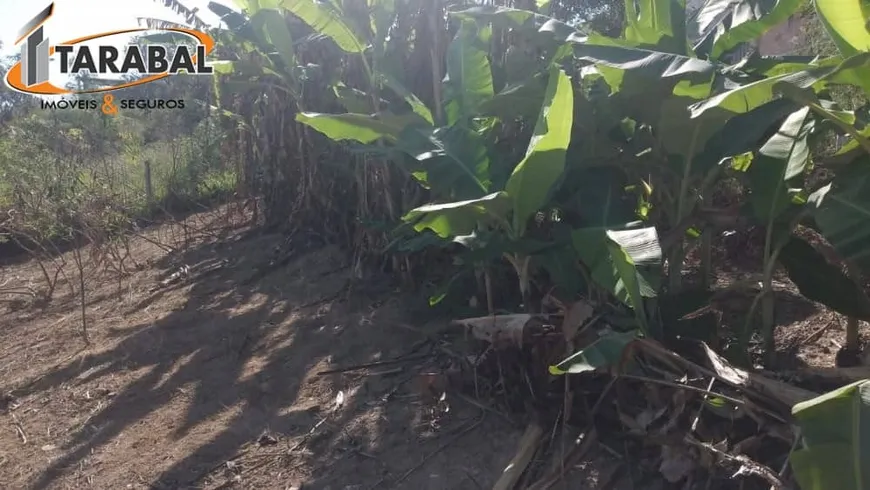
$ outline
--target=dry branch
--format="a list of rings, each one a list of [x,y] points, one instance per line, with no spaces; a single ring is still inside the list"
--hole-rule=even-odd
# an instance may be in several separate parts
[[[526,430],[520,440],[518,449],[516,454],[503,471],[501,476],[493,487],[493,490],[511,490],[515,487],[521,476],[531,461],[534,454],[538,451],[544,431],[540,424],[533,423],[528,425]]]

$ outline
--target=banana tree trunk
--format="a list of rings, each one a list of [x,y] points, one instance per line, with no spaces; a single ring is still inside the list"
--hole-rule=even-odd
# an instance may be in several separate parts
[[[860,321],[856,318],[848,318],[847,322],[844,349],[856,353],[861,349],[860,340]],[[844,259],[846,266],[846,274],[855,284],[859,288],[863,288],[863,278],[854,262],[848,259]]]

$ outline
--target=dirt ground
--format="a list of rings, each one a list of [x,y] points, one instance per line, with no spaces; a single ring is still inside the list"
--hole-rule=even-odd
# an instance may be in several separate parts
[[[405,488],[426,489],[474,489],[491,487],[515,452],[521,429],[451,394],[442,400],[437,389],[420,381],[433,367],[432,357],[342,373],[318,375],[319,371],[393,359],[406,354],[442,322],[408,309],[415,299],[395,293],[386,282],[349,290],[344,255],[328,246],[270,265],[287,247],[280,236],[251,234],[248,230],[208,231],[208,216],[199,216],[202,240],[174,229],[176,244],[184,233],[189,245],[170,254],[155,243],[172,242],[165,226],[130,244],[134,257],[144,268],[124,278],[120,291],[111,274],[88,279],[86,315],[91,346],[83,351],[80,305],[59,285],[58,298],[45,308],[8,302],[0,318],[0,385],[3,391],[3,429],[0,433],[0,488],[184,489],[188,488],[327,489]],[[38,283],[41,276],[35,263],[4,266],[3,276],[21,284]],[[189,280],[154,291],[148,291],[183,264],[190,266]],[[67,253],[68,274],[74,259]]]
[[[490,489],[516,451],[524,425],[509,422],[453,391],[425,374],[443,371],[450,361],[411,352],[447,320],[432,318],[419,298],[397,293],[387,280],[376,280],[350,289],[345,256],[328,246],[301,253],[304,244],[284,244],[282,236],[256,234],[242,227],[229,231],[213,224],[224,219],[222,212],[194,216],[199,231],[158,228],[131,242],[133,257],[143,267],[118,282],[109,273],[88,280],[86,316],[91,345],[83,351],[80,305],[62,283],[55,300],[46,307],[0,302],[0,419],[0,488],[185,489],[189,488],[326,489]],[[813,306],[789,299],[781,338],[793,338],[803,364],[828,365],[844,329],[838,322],[808,342],[805,337],[838,318]],[[38,283],[41,273],[34,262],[3,266],[3,280]],[[604,454],[598,463],[585,465],[567,488],[595,488],[596,473],[613,458]],[[189,266],[189,279],[154,291],[149,290],[184,264]],[[402,357],[405,361],[329,374],[319,372]],[[156,243],[167,243],[169,234],[183,235],[187,245],[169,253]],[[290,261],[276,260],[289,248],[299,251]]]

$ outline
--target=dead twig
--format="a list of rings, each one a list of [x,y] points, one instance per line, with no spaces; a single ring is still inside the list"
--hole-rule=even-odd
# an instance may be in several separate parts
[[[371,372],[363,374],[363,376],[372,376],[370,377],[379,376],[387,376],[401,373],[404,371],[404,367],[396,367],[398,368],[389,369],[381,371]]]
[[[802,345],[808,344],[814,342],[820,338],[822,334],[833,326],[834,322],[830,321],[824,325],[816,330],[798,343]]]
[[[531,423],[527,428],[520,440],[518,451],[503,471],[500,477],[493,487],[493,490],[512,490],[531,461],[532,458],[539,448],[542,436],[544,432],[542,427],[536,423]]]
[[[511,425],[516,425],[516,422],[510,415],[500,411],[486,404],[480,402],[459,392],[452,393],[452,395],[478,408],[489,412],[502,418]]]
[[[671,365],[678,365],[685,369],[707,376],[713,376],[728,385],[752,395],[777,403],[788,409],[799,402],[814,398],[819,395],[813,392],[734,367],[722,359],[705,344],[701,343],[714,369],[701,366],[663,347],[656,342],[646,339],[636,341],[634,345],[643,352],[664,363]],[[784,421],[782,416],[775,414],[768,410],[762,410],[780,421]],[[760,409],[756,404],[752,405]]]
[[[485,419],[485,413],[475,421],[459,431],[456,434],[433,451],[425,456],[422,460],[405,472],[402,476],[393,483],[392,487],[394,488],[409,478],[414,472],[418,470],[433,457],[448,447],[456,442],[465,435],[478,427]]]
[[[744,455],[733,455],[719,449],[710,444],[702,442],[688,435],[683,438],[686,443],[712,454],[723,460],[740,465],[739,470],[732,476],[734,477],[746,474],[753,474],[762,478],[768,482],[774,490],[779,490],[784,488],[783,484],[778,475],[768,467],[757,462]]]
[[[705,393],[703,401],[700,405],[697,412],[692,424],[691,429],[692,432],[696,432],[702,414],[707,401],[708,401],[709,395]],[[710,381],[706,389],[709,393],[711,391],[717,378],[711,377]]]
[[[622,374],[620,377],[627,379],[632,379],[638,381],[651,383],[678,389],[682,389],[695,392],[707,396],[714,396],[741,406],[746,405],[745,401],[722,394],[714,392],[701,388],[689,385],[672,382],[670,381],[633,375]]]
[[[374,362],[326,370],[315,373],[319,376],[348,372],[389,365],[423,359],[430,357],[430,354],[419,354],[421,355],[407,356],[406,357]]]
[[[28,441],[27,437],[22,424],[21,423],[13,412],[9,412],[13,421],[13,424],[16,429],[16,431],[21,439],[23,445],[26,445]]]
[[[305,444],[321,425],[322,425],[327,421],[328,417],[325,417],[318,422],[303,436],[301,440],[288,450],[288,454],[293,452]]]
[[[800,429],[796,426],[794,435],[794,439],[789,451],[778,474],[780,480],[784,479],[787,472],[790,466],[791,457],[794,452],[797,448],[801,440]],[[775,486],[771,484],[770,490],[776,490]]]
[[[564,477],[564,470],[572,468],[581,461],[586,454],[598,444],[598,436],[596,430],[593,428],[586,432],[582,440],[574,445],[565,457],[564,462],[548,474],[530,486],[529,485],[528,490],[547,490]]]

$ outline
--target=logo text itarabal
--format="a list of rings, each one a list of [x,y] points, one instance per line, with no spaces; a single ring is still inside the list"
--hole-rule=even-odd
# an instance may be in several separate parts
[[[204,32],[184,27],[167,27],[159,29],[135,28],[109,31],[86,36],[52,45],[45,33],[45,22],[54,15],[54,2],[22,26],[16,44],[20,46],[21,60],[13,65],[6,74],[5,82],[13,90],[34,95],[69,95],[103,93],[144,84],[181,73],[197,75],[213,73],[213,68],[206,63],[207,56],[214,48],[214,41],[210,35]],[[180,43],[170,49],[162,45],[152,44],[146,45],[130,44],[122,48],[111,45],[87,45],[81,44],[112,36],[124,34],[135,35],[154,30],[159,30],[187,36],[193,41],[192,45]],[[52,62],[59,63],[59,72],[66,75],[86,74],[102,75],[135,74],[135,78],[126,80],[112,86],[79,88],[56,86],[49,79],[49,69]],[[106,94],[102,103],[111,105],[113,109],[150,109],[183,108],[183,101],[171,100],[159,100],[151,101],[124,99],[113,101],[114,97]],[[93,109],[99,100],[62,100],[43,103],[45,108],[80,108]]]

